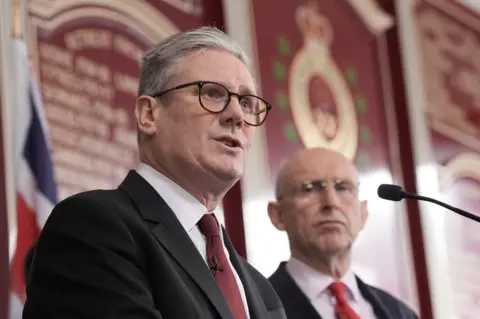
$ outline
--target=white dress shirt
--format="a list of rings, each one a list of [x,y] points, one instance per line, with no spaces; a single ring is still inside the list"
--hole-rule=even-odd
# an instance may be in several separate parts
[[[208,267],[206,247],[206,241],[197,224],[204,215],[209,213],[206,207],[199,201],[173,181],[151,167],[141,162],[136,172],[140,175],[158,192],[162,198],[173,211],[203,258]],[[241,297],[246,311],[247,317],[250,319],[247,301],[243,285],[235,269],[231,263],[229,253],[225,245],[223,236],[221,236],[223,247],[228,261],[240,290]],[[220,233],[222,233],[222,228],[219,224]]]
[[[335,319],[335,307],[336,301],[334,296],[329,292],[328,287],[336,280],[330,276],[320,273],[299,260],[292,257],[286,264],[286,269],[297,285],[307,297],[320,316],[324,319]],[[377,319],[371,305],[362,295],[359,290],[355,276],[350,269],[340,281],[345,284],[347,288],[345,292],[345,296],[351,308],[363,319]]]

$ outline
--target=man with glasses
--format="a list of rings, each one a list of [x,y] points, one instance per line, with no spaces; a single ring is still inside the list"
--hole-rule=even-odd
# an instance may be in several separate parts
[[[256,86],[249,69],[248,59],[242,49],[221,31],[207,27],[170,36],[143,57],[135,110],[141,166],[129,173],[116,190],[99,190],[78,194],[59,203],[52,212],[39,238],[29,276],[24,318],[119,319],[124,318],[166,319],[214,318],[235,319],[286,318],[282,304],[269,281],[237,254],[223,228],[213,213],[227,191],[241,178],[255,129],[265,121],[271,106],[267,101],[256,95]]]
[[[283,262],[269,279],[282,300],[288,318],[320,319],[417,319],[415,313],[402,302],[386,292],[366,284],[351,271],[351,249],[357,236],[364,226],[368,215],[366,202],[359,199],[358,192],[359,184],[357,171],[353,163],[342,155],[332,150],[322,148],[302,149],[288,159],[281,168],[277,179],[276,190],[276,201],[268,204],[269,217],[276,228],[287,233],[292,257],[288,262]]]

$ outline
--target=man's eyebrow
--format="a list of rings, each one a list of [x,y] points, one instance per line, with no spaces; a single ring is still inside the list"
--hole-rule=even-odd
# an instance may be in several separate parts
[[[230,91],[234,93],[237,93],[241,95],[256,95],[258,94],[256,89],[255,87],[253,88],[247,85],[241,84],[238,89],[238,91],[232,89],[232,83],[228,83],[220,80],[211,80],[206,81],[217,83],[222,85]]]
[[[251,88],[251,87],[245,85],[241,85],[238,91],[239,94],[244,95],[257,95],[257,90],[255,88]]]

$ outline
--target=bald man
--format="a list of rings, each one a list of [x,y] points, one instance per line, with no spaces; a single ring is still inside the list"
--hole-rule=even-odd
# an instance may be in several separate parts
[[[287,233],[292,257],[288,262],[282,262],[277,270],[269,279],[283,302],[288,318],[321,319],[417,319],[417,315],[401,301],[386,292],[368,285],[359,279],[351,270],[351,248],[357,236],[364,226],[368,215],[365,201],[360,201],[358,197],[358,173],[354,164],[342,155],[329,149],[302,149],[286,161],[280,170],[276,188],[276,202],[270,202],[268,206],[269,217],[276,228]]]

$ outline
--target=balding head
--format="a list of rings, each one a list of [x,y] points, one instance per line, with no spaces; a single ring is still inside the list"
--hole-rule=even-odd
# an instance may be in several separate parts
[[[354,164],[342,154],[327,148],[306,148],[299,151],[285,161],[279,171],[276,184],[276,195],[277,199],[285,195],[300,181],[308,179],[321,178],[325,179],[329,177],[339,179],[348,179],[356,183],[358,179],[358,173]]]

